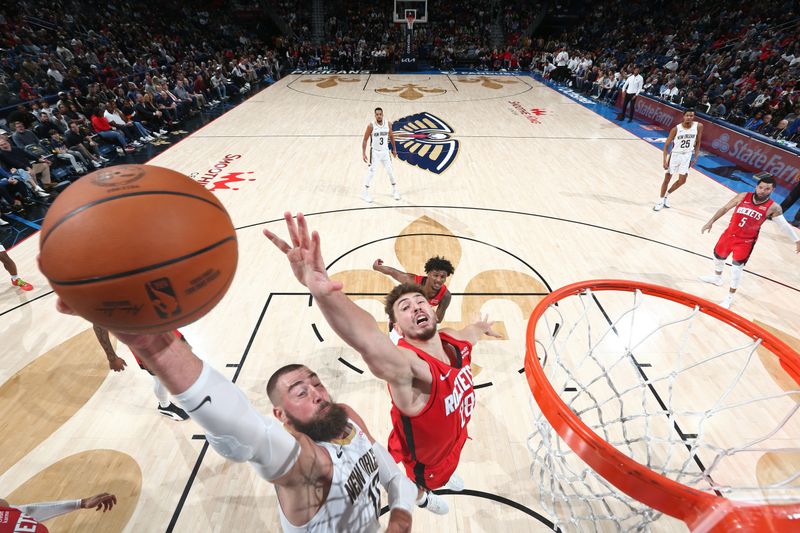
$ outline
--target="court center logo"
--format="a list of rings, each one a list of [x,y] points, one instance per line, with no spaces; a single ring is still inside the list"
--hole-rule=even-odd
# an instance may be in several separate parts
[[[191,178],[203,185],[210,191],[229,190],[237,191],[243,183],[256,180],[256,178],[248,176],[255,174],[249,171],[231,172],[225,172],[225,169],[235,161],[243,157],[239,154],[226,154],[221,160],[216,163],[204,173],[194,172],[190,174]]]
[[[423,112],[400,118],[392,123],[392,130],[398,147],[398,158],[409,164],[436,174],[440,174],[447,170],[456,158],[460,145],[459,141],[453,138],[454,129],[441,119],[427,112]]]
[[[404,99],[413,101],[422,98],[427,94],[434,95],[441,95],[447,93],[447,90],[437,87],[428,87],[412,83],[405,84],[401,84],[398,86],[374,89],[376,93],[388,95],[395,94]]]

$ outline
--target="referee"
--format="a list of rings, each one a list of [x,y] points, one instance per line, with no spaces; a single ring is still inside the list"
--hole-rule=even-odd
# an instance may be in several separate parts
[[[624,98],[622,109],[619,115],[617,115],[616,120],[624,120],[626,111],[630,103],[630,109],[628,121],[632,121],[634,113],[634,101],[641,91],[643,87],[643,78],[640,74],[640,69],[635,67],[632,74],[628,76],[622,87]]]

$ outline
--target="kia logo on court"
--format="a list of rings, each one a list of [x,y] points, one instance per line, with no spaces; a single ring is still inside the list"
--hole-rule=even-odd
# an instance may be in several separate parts
[[[729,150],[729,146],[730,136],[727,134],[722,134],[712,142],[712,147],[717,150],[727,153]]]
[[[245,176],[254,174],[249,171],[237,172],[225,171],[225,169],[243,156],[239,154],[226,154],[221,160],[216,163],[204,173],[194,172],[190,174],[191,178],[205,186],[209,191],[228,190],[238,190],[241,183],[249,181],[255,181],[256,178]]]

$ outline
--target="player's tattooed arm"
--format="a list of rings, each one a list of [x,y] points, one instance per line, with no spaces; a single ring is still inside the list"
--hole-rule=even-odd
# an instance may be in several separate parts
[[[94,332],[99,342],[105,353],[108,360],[110,369],[116,372],[124,370],[126,363],[123,359],[117,356],[111,342],[108,330],[96,325],[93,325]]]

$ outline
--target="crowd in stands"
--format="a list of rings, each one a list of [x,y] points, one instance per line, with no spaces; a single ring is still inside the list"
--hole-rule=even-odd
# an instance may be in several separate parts
[[[148,143],[165,143],[167,132],[181,131],[188,119],[209,108],[246,94],[257,84],[271,82],[290,69],[391,70],[399,61],[404,49],[405,26],[394,22],[392,3],[333,0],[323,2],[324,24],[321,42],[313,43],[310,4],[299,0],[278,0],[268,3],[289,27],[289,34],[266,43],[234,21],[224,3],[214,0],[159,4],[156,8],[141,0],[129,0],[125,5],[87,0],[26,0],[0,5],[0,131],[0,208],[22,210],[26,202],[44,200],[51,190]],[[548,41],[529,37],[532,22],[544,7],[520,0],[467,0],[457,3],[429,3],[428,23],[415,23],[414,44],[420,62],[442,70],[463,67],[507,71],[536,69],[594,98],[613,102],[632,67],[640,67],[646,93],[727,121],[777,140],[800,142],[800,46],[796,5],[786,0],[770,0],[754,3],[743,0],[613,0],[594,4],[569,0],[560,9],[583,6],[583,16],[564,34]],[[503,43],[494,48],[499,28]]]
[[[417,58],[424,64],[444,70],[467,66],[482,69],[525,69],[530,65],[532,56],[530,46],[520,46],[530,40],[523,36],[529,27],[535,12],[542,7],[520,0],[501,2],[497,0],[473,0],[455,3],[431,3],[427,22],[414,24],[414,46]],[[303,1],[281,0],[276,5],[277,11],[287,20],[293,21],[291,26],[297,38],[287,52],[286,60],[292,69],[309,70],[329,68],[335,70],[370,70],[385,71],[394,68],[402,55],[405,42],[404,24],[394,22],[393,2],[365,2],[358,0],[336,0],[324,2],[325,12],[325,28],[323,41],[314,45],[311,40],[310,21],[311,14]],[[491,45],[491,27],[496,23],[503,29],[506,44],[495,49]]]
[[[26,207],[35,202],[47,202],[51,191],[63,187],[82,174],[142,148],[146,143],[165,144],[168,132],[183,133],[186,121],[206,110],[247,94],[255,86],[278,78],[283,67],[278,52],[228,21],[224,10],[209,4],[204,11],[202,1],[193,6],[158,5],[158,16],[153,16],[152,5],[134,0],[123,6],[111,3],[90,6],[76,0],[29,0],[5,4],[0,10],[0,107],[5,111],[0,118],[0,210],[24,214]]]
[[[638,66],[645,81],[645,93],[735,124],[762,135],[781,141],[800,142],[800,29],[795,3],[778,0],[755,3],[742,0],[699,2],[688,0],[665,1],[634,0],[618,0],[595,5],[587,14],[581,24],[562,37],[568,57],[566,81],[591,97],[614,102],[617,93],[634,66]],[[546,47],[539,66],[545,73],[559,77],[557,58],[563,47],[552,41]]]

